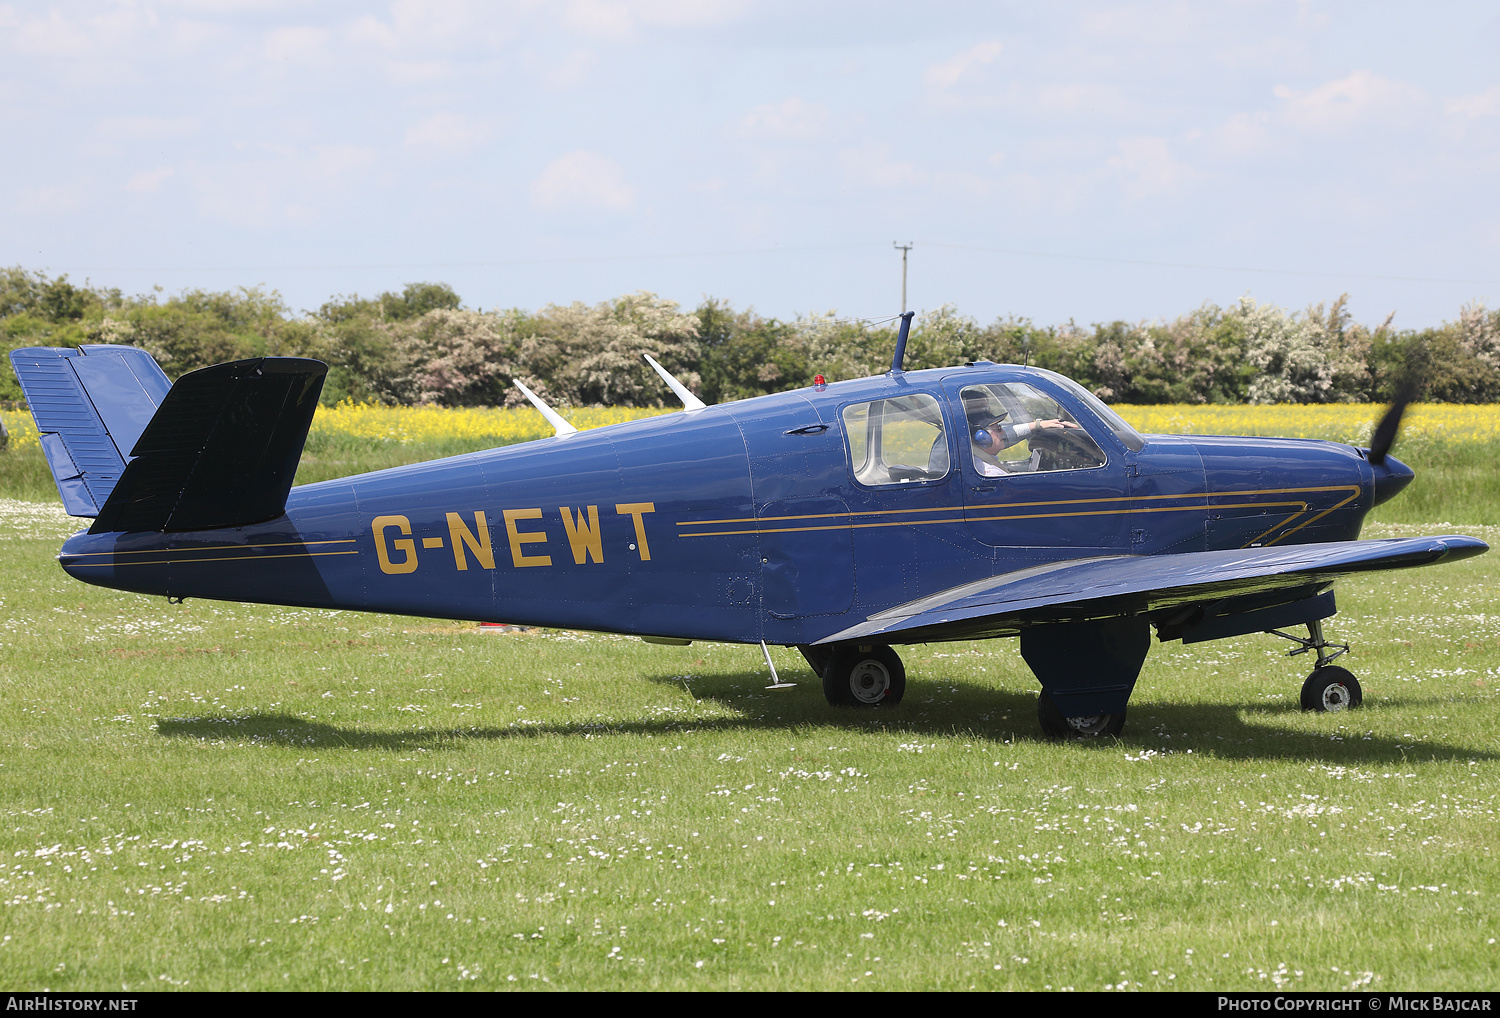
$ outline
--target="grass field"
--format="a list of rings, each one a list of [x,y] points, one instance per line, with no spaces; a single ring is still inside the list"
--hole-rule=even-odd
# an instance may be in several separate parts
[[[1266,636],[1152,650],[1119,742],[1057,745],[1037,735],[1034,684],[1012,641],[908,647],[909,693],[900,708],[879,714],[831,710],[796,652],[776,652],[793,691],[768,691],[758,649],[700,644],[677,649],[560,631],[491,635],[444,622],[191,601],[181,605],[79,585],[55,567],[56,546],[74,528],[24,446],[0,458],[0,699],[0,984],[17,989],[694,989],[1493,989],[1500,964],[1500,817],[1500,557],[1343,582],[1330,634],[1355,646],[1346,661],[1365,683],[1365,708],[1341,715],[1303,715],[1296,694],[1309,665]],[[1478,482],[1419,526],[1385,516],[1365,536],[1459,531],[1496,542],[1500,527],[1478,526],[1486,489]],[[430,442],[393,443],[417,460]]]

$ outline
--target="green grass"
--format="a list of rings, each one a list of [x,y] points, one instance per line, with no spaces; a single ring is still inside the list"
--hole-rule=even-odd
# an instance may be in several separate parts
[[[1437,520],[1457,520],[1488,525],[1500,525],[1500,453],[1500,443],[1420,440],[1399,445],[1396,454],[1417,473],[1415,479],[1398,497],[1374,510],[1371,519],[1394,523],[1420,523]]]
[[[415,442],[404,444],[392,441],[371,441],[340,433],[323,431],[310,433],[301,458],[295,480],[295,484],[305,484],[440,458],[482,451],[494,447],[494,443],[486,438],[454,438],[438,441]]]
[[[1123,739],[1099,745],[1054,745],[1037,736],[1034,684],[1010,640],[907,648],[908,698],[891,712],[834,711],[794,652],[777,652],[778,667],[798,688],[769,693],[757,649],[711,645],[670,648],[565,632],[489,635],[443,622],[190,601],[180,606],[70,581],[52,559],[71,522],[53,508],[0,502],[0,708],[0,983],[18,989],[852,988],[1492,989],[1500,959],[1496,839],[1499,772],[1497,557],[1343,583],[1331,634],[1356,646],[1345,660],[1365,681],[1365,708],[1342,715],[1301,714],[1296,691],[1308,666],[1268,637],[1152,649]],[[1377,525],[1370,536],[1421,530]]]
[[[40,447],[35,445],[21,450],[0,450],[0,497],[60,505],[58,493]]]
[[[1500,557],[1343,582],[1330,635],[1355,644],[1346,662],[1365,682],[1366,707],[1344,715],[1302,715],[1296,691],[1309,665],[1268,637],[1152,648],[1122,740],[1094,746],[1049,744],[1036,733],[1035,686],[1012,641],[907,647],[907,702],[888,713],[833,711],[795,652],[777,652],[778,668],[799,687],[770,693],[757,650],[730,646],[652,647],[628,639],[539,632],[492,635],[438,621],[188,601],[184,606],[85,586],[62,575],[52,557],[76,522],[64,517],[38,449],[0,454],[0,503],[0,709],[0,984],[24,989],[857,988],[1491,989],[1500,955],[1500,868],[1494,856],[1500,768]],[[1398,451],[1420,474],[1405,494],[1377,511],[1366,537],[1458,530],[1495,541],[1500,523],[1494,448],[1432,444]],[[309,447],[300,482],[468,450],[462,447]]]

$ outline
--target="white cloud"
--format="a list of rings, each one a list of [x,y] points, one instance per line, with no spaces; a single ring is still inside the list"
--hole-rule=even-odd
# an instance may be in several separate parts
[[[531,184],[532,205],[548,211],[571,211],[598,210],[618,212],[627,211],[635,202],[635,190],[628,182],[621,167],[612,159],[587,150],[577,150],[552,161]]]
[[[396,27],[373,16],[366,16],[358,19],[348,28],[348,38],[357,45],[393,52],[399,48],[401,36]]]
[[[1291,70],[1307,66],[1311,58],[1307,57],[1307,37],[1300,35],[1271,35],[1260,37],[1251,35],[1248,39],[1236,37],[1235,43],[1217,50],[1216,60],[1225,67],[1264,75],[1273,68]]]
[[[1298,24],[1310,27],[1320,27],[1330,24],[1332,20],[1330,14],[1312,11],[1313,0],[1297,0],[1296,4],[1298,12],[1297,18]]]
[[[615,38],[626,38],[632,33],[635,21],[627,4],[608,0],[575,0],[567,6],[563,21],[565,26],[587,34]]]
[[[282,223],[302,226],[344,202],[370,175],[378,160],[375,149],[345,144],[314,146],[309,153],[286,146],[263,146],[265,157],[206,164],[188,164],[183,170],[196,191],[199,210],[206,218],[245,228],[267,228]]]
[[[84,203],[86,188],[80,184],[71,184],[21,189],[19,199],[14,206],[17,212],[35,215],[50,215],[77,211]]]
[[[585,81],[590,70],[596,61],[595,56],[591,51],[584,49],[575,49],[565,57],[553,64],[544,72],[548,81],[553,85],[559,87],[568,87],[578,85]]]
[[[73,16],[54,8],[41,17],[25,17],[13,5],[0,6],[0,47],[25,55],[68,59],[99,55],[108,51],[124,49],[132,45],[139,29],[156,27],[157,18],[154,12],[137,10],[134,6],[121,5],[92,16]]]
[[[1308,91],[1299,91],[1286,86],[1276,86],[1272,92],[1283,101],[1282,115],[1291,125],[1305,130],[1322,131],[1338,131],[1374,122],[1388,123],[1405,120],[1425,102],[1425,94],[1413,86],[1362,70],[1341,79],[1328,82]]]
[[[889,146],[868,146],[860,149],[848,149],[841,153],[845,165],[853,175],[876,187],[883,188],[903,188],[923,185],[929,182],[930,176],[908,161],[892,161]]]
[[[931,87],[942,89],[951,88],[972,66],[989,64],[1002,51],[1002,43],[993,40],[984,42],[957,53],[946,61],[929,66],[924,73],[924,81]]]
[[[422,84],[440,80],[450,77],[454,69],[451,61],[440,59],[423,61],[407,61],[393,60],[385,64],[386,73],[391,81],[398,84]]]
[[[229,41],[234,35],[228,26],[213,24],[208,22],[187,20],[177,22],[169,26],[170,49],[180,54],[192,53],[203,49],[212,43]]]
[[[227,27],[184,16],[169,5],[130,2],[13,5],[0,4],[0,53],[48,61],[65,70],[70,86],[92,86],[102,81],[111,90],[146,78],[168,65],[163,62],[181,60],[203,50],[209,44],[231,38],[232,33]],[[31,13],[49,6],[45,13]]]
[[[933,180],[933,190],[939,197],[948,198],[964,195],[974,199],[988,198],[994,192],[994,186],[991,181],[977,174],[959,171],[948,171],[935,174]]]
[[[1129,114],[1136,109],[1136,105],[1126,98],[1117,85],[1078,84],[1044,86],[1036,94],[1033,100],[1035,110],[1051,114],[1088,114],[1118,116]]]
[[[411,147],[452,155],[461,154],[483,141],[491,134],[489,126],[461,113],[441,112],[427,117],[408,128],[405,134],[405,144]]]
[[[694,26],[718,24],[739,18],[751,5],[745,0],[633,0],[628,5],[636,17],[643,22],[667,26]]]
[[[110,139],[130,141],[139,140],[157,140],[184,136],[196,132],[199,126],[199,119],[191,117],[164,118],[160,117],[138,116],[105,118],[99,122],[98,129],[100,135]]]
[[[689,27],[717,24],[739,17],[749,6],[745,0],[571,0],[562,19],[566,27],[588,34],[618,39],[628,39],[639,25],[654,25],[666,27]]]
[[[196,191],[199,211],[209,219],[240,227],[261,227],[267,225],[273,205],[273,181],[278,174],[277,167],[261,164],[245,163],[193,168],[192,181]]]
[[[125,184],[125,189],[135,193],[153,193],[159,190],[162,184],[176,172],[171,166],[164,166],[150,170],[137,173]]]
[[[808,140],[824,135],[830,116],[828,109],[820,104],[806,102],[799,98],[793,97],[778,104],[767,104],[756,107],[741,119],[739,127],[743,134],[754,136],[764,136],[792,140]]]
[[[336,184],[340,184],[360,175],[376,163],[377,153],[371,148],[344,144],[336,145],[314,146],[312,158],[304,161],[306,175],[311,179]]]
[[[1299,132],[1321,135],[1374,126],[1384,129],[1407,126],[1435,112],[1425,92],[1405,82],[1384,78],[1367,71],[1357,71],[1347,76],[1304,91],[1276,85],[1272,91],[1281,102],[1275,109],[1237,113],[1211,133],[1220,151],[1233,156],[1264,154],[1280,150],[1289,153]],[[1500,87],[1487,93],[1445,100],[1445,111],[1452,117],[1483,115],[1487,100],[1495,102],[1496,112],[1500,112]]]
[[[1154,3],[1115,3],[1085,13],[1079,24],[1085,33],[1114,40],[1127,40],[1154,45],[1182,40],[1191,36],[1196,22],[1202,23],[1202,12],[1183,2],[1166,4]]]
[[[308,26],[273,28],[263,39],[262,50],[264,57],[271,62],[322,66],[326,66],[330,59],[327,46],[331,33],[326,29]]]
[[[164,6],[170,6],[185,10],[215,14],[268,13],[298,6],[296,0],[169,0]]]
[[[29,55],[61,57],[75,57],[89,55],[95,51],[95,38],[86,25],[64,18],[61,12],[54,9],[44,18],[23,19],[13,7],[6,7],[0,14],[0,29],[3,29],[8,49]]]
[[[1471,119],[1500,115],[1500,86],[1494,86],[1484,92],[1444,99],[1444,113],[1449,116],[1459,116]]]
[[[1248,155],[1260,153],[1271,147],[1272,141],[1269,125],[1269,115],[1263,111],[1237,114],[1217,130],[1216,137],[1220,148],[1230,155]]]
[[[1118,154],[1107,159],[1106,165],[1124,174],[1127,178],[1126,195],[1133,199],[1177,191],[1198,174],[1191,167],[1172,157],[1167,138],[1139,136],[1121,139],[1118,144]]]
[[[348,29],[348,39],[357,46],[376,49],[394,55],[429,54],[496,47],[513,37],[518,8],[533,6],[526,4],[477,3],[472,0],[396,0],[389,5],[389,21],[370,15],[356,19]]]

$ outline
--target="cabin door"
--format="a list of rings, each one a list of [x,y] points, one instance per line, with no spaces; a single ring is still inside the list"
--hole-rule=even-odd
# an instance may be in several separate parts
[[[1052,391],[1033,375],[1021,381],[979,383],[964,377],[945,380],[950,409],[961,437],[958,467],[964,488],[964,515],[970,535],[991,548],[1007,569],[1069,557],[1115,554],[1131,551],[1130,499],[1125,452],[1089,414],[1078,413],[1064,394]]]
[[[842,448],[838,431],[808,400],[797,397],[793,403],[734,411],[748,450],[761,564],[763,610],[775,620],[844,614],[853,604],[855,589],[854,560],[849,508],[838,492],[842,471]]]
[[[836,423],[841,432],[843,487],[850,508],[858,587],[855,611],[862,617],[990,574],[992,554],[967,536],[954,460],[954,437],[943,412],[941,391],[927,391],[896,378],[883,396],[842,405]]]

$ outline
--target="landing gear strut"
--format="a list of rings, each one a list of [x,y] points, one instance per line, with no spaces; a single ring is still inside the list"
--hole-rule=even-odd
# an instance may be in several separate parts
[[[1309,637],[1301,638],[1276,630],[1268,632],[1298,644],[1287,656],[1294,656],[1316,651],[1316,667],[1303,684],[1300,697],[1301,706],[1304,711],[1335,712],[1358,707],[1362,704],[1362,690],[1355,676],[1345,668],[1331,665],[1332,661],[1350,650],[1347,644],[1330,644],[1324,637],[1320,620],[1308,622]]]
[[[1038,721],[1044,733],[1051,738],[1086,740],[1119,735],[1125,722],[1126,706],[1150,646],[1150,627],[1145,617],[1118,618],[1027,627],[1021,633],[1021,654],[1043,687],[1038,699]]]

